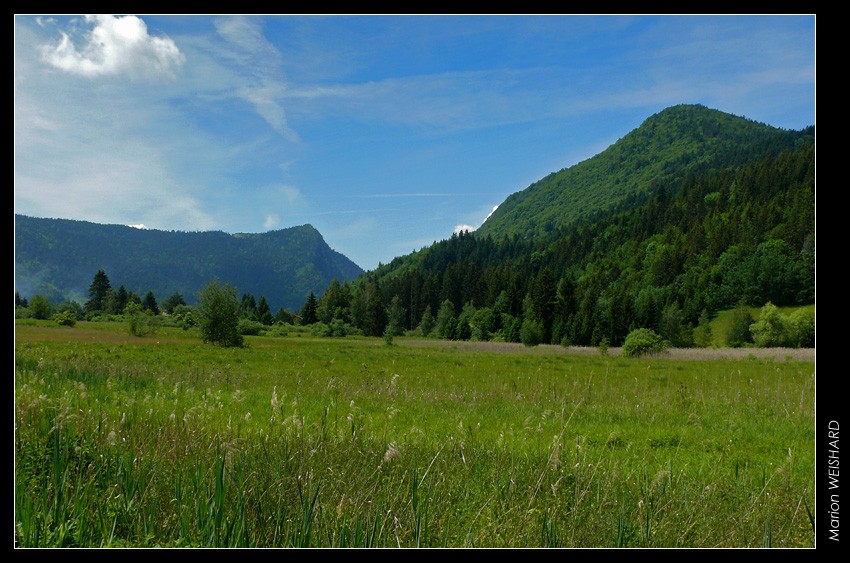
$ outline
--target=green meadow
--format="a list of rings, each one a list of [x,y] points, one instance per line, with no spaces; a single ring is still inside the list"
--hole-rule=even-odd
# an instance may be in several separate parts
[[[391,346],[378,338],[314,338],[297,332],[275,337],[246,337],[246,348],[229,349],[203,344],[194,333],[166,327],[146,338],[131,337],[123,323],[78,323],[74,329],[33,322],[15,326],[15,540],[18,547],[369,547],[813,547],[815,362],[758,358],[726,359],[623,358],[616,355],[553,353],[541,348],[483,346],[396,338]]]

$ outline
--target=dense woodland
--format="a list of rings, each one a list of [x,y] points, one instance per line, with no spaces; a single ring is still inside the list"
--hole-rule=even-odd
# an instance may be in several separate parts
[[[264,294],[273,308],[299,308],[310,291],[321,293],[333,278],[351,280],[362,273],[362,269],[346,257],[330,248],[316,229],[308,225],[257,234],[243,233],[166,231],[134,228],[120,225],[103,225],[82,221],[37,218],[15,215],[15,271],[16,290],[23,295],[43,294],[55,303],[67,300],[85,301],[94,272],[104,270],[112,281],[142,296],[150,290],[162,298],[178,291],[190,303],[194,302],[197,292],[213,278],[221,279],[257,294]]]
[[[577,344],[621,343],[630,330],[640,327],[663,331],[662,322],[678,317],[681,323],[697,326],[701,316],[742,303],[756,306],[810,304],[815,299],[815,257],[814,144],[804,138],[797,147],[737,169],[691,171],[675,189],[659,189],[638,203],[635,198],[620,205],[623,210],[530,240],[514,235],[498,239],[465,232],[364,275],[349,287],[331,284],[319,304],[369,334],[380,335],[390,323],[395,331],[434,327],[440,337],[459,339],[496,337],[519,342],[524,319],[540,324],[540,342],[569,342]]]

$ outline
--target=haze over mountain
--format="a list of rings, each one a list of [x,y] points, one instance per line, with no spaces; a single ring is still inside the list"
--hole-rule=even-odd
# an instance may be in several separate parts
[[[299,309],[311,291],[319,295],[334,277],[343,282],[362,274],[362,269],[346,257],[330,248],[316,229],[306,225],[258,234],[229,234],[219,231],[193,232],[149,230],[119,225],[105,225],[73,220],[38,218],[15,215],[15,290],[25,296],[41,293],[53,301],[75,300],[83,304],[88,298],[88,289],[96,272],[103,268],[115,288],[124,285],[126,289],[143,295],[151,290],[158,299],[164,299],[178,291],[189,304],[194,303],[196,293],[207,283],[216,278],[256,297],[265,296],[273,312],[281,307],[291,310]]]

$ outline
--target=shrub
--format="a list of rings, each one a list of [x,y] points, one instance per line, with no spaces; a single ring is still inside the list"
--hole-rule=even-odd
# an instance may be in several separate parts
[[[732,319],[730,329],[726,336],[726,344],[731,347],[740,347],[753,341],[749,326],[753,323],[753,318],[744,304],[742,303],[732,312]]]
[[[622,355],[628,357],[634,357],[652,353],[659,353],[665,351],[669,345],[662,337],[650,329],[644,328],[639,328],[632,331],[627,335],[622,348]]]
[[[254,336],[259,335],[265,332],[265,325],[258,321],[243,318],[238,321],[237,330],[240,335],[250,335]]]
[[[529,319],[525,319],[522,323],[520,331],[520,339],[523,344],[530,347],[539,345],[543,341],[544,328],[541,322]]]
[[[758,321],[749,326],[755,345],[759,347],[779,347],[788,346],[790,343],[788,322],[785,316],[780,312],[778,308],[769,301],[762,308]]]
[[[66,310],[62,312],[58,313],[53,316],[53,320],[59,325],[72,327],[75,326],[77,319],[75,314],[71,311]]]
[[[607,337],[602,339],[599,343],[598,348],[599,353],[603,356],[607,356],[608,354],[610,343],[609,339]]]
[[[792,343],[796,347],[811,348],[815,347],[815,317],[814,312],[801,309],[791,314],[788,318],[788,326]]]
[[[158,319],[148,311],[143,310],[141,305],[136,303],[129,303],[125,308],[124,314],[128,319],[129,323],[128,328],[131,335],[141,337],[155,334],[159,328]]]

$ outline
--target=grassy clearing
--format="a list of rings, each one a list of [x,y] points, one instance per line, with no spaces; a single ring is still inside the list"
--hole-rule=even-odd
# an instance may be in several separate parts
[[[423,343],[386,346],[382,339],[248,338],[248,349],[222,349],[202,344],[179,330],[164,330],[154,338],[134,338],[103,326],[97,331],[18,325],[16,334],[15,401],[15,535],[18,546],[344,547],[810,547],[815,537],[808,510],[814,513],[814,363],[751,358],[743,360],[690,360],[488,350]]]
[[[719,348],[726,347],[726,337],[731,329],[734,309],[719,311],[710,324],[712,332],[712,345]],[[813,315],[815,312],[815,304],[810,305],[791,307],[779,307],[780,312],[786,316],[798,310],[810,311]],[[761,307],[746,307],[750,314],[755,321],[759,319]]]

